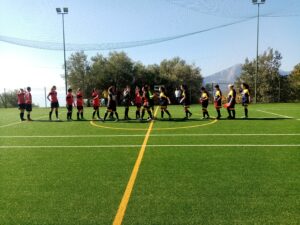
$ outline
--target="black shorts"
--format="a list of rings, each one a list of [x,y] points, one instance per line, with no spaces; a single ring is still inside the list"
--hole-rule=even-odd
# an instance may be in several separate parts
[[[190,104],[189,100],[184,100],[182,104],[183,104],[184,107],[189,107],[190,105]]]
[[[235,107],[235,102],[233,103],[231,103],[228,108],[230,109],[234,109]]]
[[[214,105],[216,109],[222,108],[222,104],[221,100],[217,100],[219,101],[214,101]]]
[[[149,107],[153,107],[154,105],[154,100],[153,99],[149,99]]]
[[[149,109],[151,107],[149,102],[144,102],[143,105],[144,110],[145,109]]]
[[[208,101],[202,101],[201,105],[202,103],[202,108],[207,108],[208,106]]]
[[[98,110],[99,108],[99,106],[93,106],[94,110]]]
[[[123,100],[123,104],[125,107],[129,107],[131,104],[130,100]]]
[[[111,101],[107,107],[108,111],[114,111],[115,113],[116,109],[116,102],[112,101]]]
[[[27,112],[31,112],[32,110],[32,104],[26,104],[26,110]]]
[[[135,104],[137,108],[141,108],[142,104],[143,103],[137,103]]]
[[[73,106],[71,105],[66,105],[68,111],[72,111],[73,110]]]
[[[249,103],[248,102],[244,102],[243,101],[242,106],[247,107]]]
[[[57,102],[51,102],[51,109],[55,108],[59,108],[59,103]]]
[[[26,104],[24,103],[20,104],[18,104],[18,108],[21,110],[24,110],[26,108]]]
[[[83,106],[77,106],[77,109],[78,111],[83,110]]]
[[[161,106],[167,106],[168,104],[168,103],[167,99],[160,99],[159,104]]]

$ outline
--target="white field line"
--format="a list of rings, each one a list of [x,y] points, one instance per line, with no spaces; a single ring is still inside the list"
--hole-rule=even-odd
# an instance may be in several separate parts
[[[126,137],[144,137],[144,135],[142,134],[122,134],[118,135],[59,135],[61,136],[53,135],[40,135],[26,136],[22,135],[18,136],[15,135],[11,136],[1,136],[0,134],[0,138],[105,138],[109,137],[113,138]],[[248,134],[200,134],[194,133],[190,134],[186,133],[184,134],[152,134],[149,136],[154,137],[182,137],[187,136],[185,137],[202,136],[252,136],[300,136],[300,133],[288,133],[284,134],[284,133],[280,134],[276,133],[272,134],[267,134],[265,133],[261,134],[257,133],[253,134],[252,133]]]
[[[269,114],[274,115],[285,118],[293,119],[295,117],[292,117],[284,115],[279,114],[266,111],[262,110],[255,110],[257,111]]]
[[[169,144],[167,145],[99,145],[81,146],[75,145],[77,146],[63,146],[59,145],[51,146],[0,146],[0,149],[21,148],[28,148],[32,149],[41,148],[70,148],[122,148],[127,148],[148,147],[300,147],[300,144],[204,144],[184,145],[186,144],[180,145],[173,144]]]
[[[0,128],[9,127],[10,126],[17,125],[23,123],[30,122],[28,121],[17,121],[19,122],[14,122],[9,124],[3,125],[0,126]],[[48,116],[43,116],[35,118],[36,119],[41,119],[46,117]]]
[[[286,110],[293,111],[299,111],[300,109],[300,108],[267,108],[267,110],[278,111]]]

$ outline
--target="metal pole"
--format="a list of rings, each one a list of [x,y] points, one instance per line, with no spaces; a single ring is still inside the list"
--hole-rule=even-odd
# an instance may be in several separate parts
[[[63,33],[63,42],[64,58],[64,62],[65,78],[65,92],[67,95],[67,72],[66,59],[66,55],[65,40],[65,35],[64,20],[64,15],[62,12],[62,17]]]
[[[213,103],[214,93],[214,84],[212,81],[211,88],[211,97],[210,97]]]
[[[259,21],[260,15],[260,5],[258,2],[257,6],[258,5],[257,23],[257,41],[256,56],[256,71],[254,84],[255,86],[255,103],[257,103],[257,85],[258,69],[258,59],[259,43],[259,23],[260,19]]]
[[[279,74],[279,91],[278,102],[282,101],[281,100],[281,78]]]
[[[44,98],[45,104],[45,108],[47,108],[47,97],[46,94],[47,96],[46,91],[46,87],[44,87]]]

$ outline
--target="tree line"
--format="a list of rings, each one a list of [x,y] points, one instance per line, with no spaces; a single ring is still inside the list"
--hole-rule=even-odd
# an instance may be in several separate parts
[[[295,66],[289,75],[280,75],[280,69],[282,57],[280,52],[269,47],[263,54],[258,57],[258,62],[257,87],[257,102],[265,103],[278,102],[293,102],[300,101],[300,63]],[[242,82],[248,83],[251,88],[251,95],[254,96],[254,91],[256,71],[256,59],[250,60],[246,57],[245,62],[242,66],[242,72],[240,77],[236,81],[236,86],[239,87]]]
[[[83,91],[85,96],[87,97],[91,95],[91,89],[96,88],[102,90],[106,89],[110,86],[115,86],[117,90],[121,91],[129,84],[133,90],[137,86],[141,87],[147,83],[152,88],[156,85],[164,85],[170,97],[173,97],[175,89],[182,84],[186,84],[189,88],[191,95],[191,100],[194,101],[199,98],[199,93],[203,80],[200,68],[193,64],[189,64],[184,60],[178,57],[169,60],[165,59],[160,64],[146,65],[140,62],[135,62],[127,56],[127,54],[123,52],[110,52],[106,58],[102,54],[97,54],[89,60],[84,52],[75,52],[67,59],[68,84],[74,89],[81,88]]]
[[[172,99],[174,96],[174,90],[182,84],[186,84],[189,88],[192,102],[195,103],[199,100],[199,93],[203,80],[201,73],[201,69],[194,64],[189,64],[184,60],[178,57],[162,60],[159,64],[145,65],[141,62],[136,62],[129,58],[125,52],[110,52],[107,57],[97,54],[88,60],[88,56],[83,52],[75,52],[68,58],[67,62],[68,84],[74,89],[80,88],[84,91],[85,98],[89,98],[91,94],[91,90],[96,87],[100,90],[103,90],[114,84],[118,90],[122,90],[127,84],[133,88],[147,84],[153,88],[154,85],[164,85],[169,92],[168,94]],[[280,70],[282,56],[279,51],[269,48],[262,54],[258,58],[259,65],[257,79],[257,102],[293,102],[300,101],[300,63],[295,66],[289,75],[283,76],[280,74]],[[256,59],[251,60],[246,58],[242,68],[241,76],[235,82],[236,87],[239,87],[242,82],[249,83],[252,98],[254,95],[254,87],[256,71]],[[0,93],[0,107],[16,107],[17,103],[16,90],[14,91]]]

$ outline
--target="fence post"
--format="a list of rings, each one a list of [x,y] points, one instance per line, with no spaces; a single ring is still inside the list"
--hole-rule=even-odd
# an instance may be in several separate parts
[[[214,101],[214,84],[213,82],[212,82],[211,86],[212,84],[211,89],[211,99],[213,103]]]
[[[7,102],[6,89],[4,87],[4,107],[7,108]]]
[[[47,108],[47,99],[46,94],[47,96],[46,91],[46,87],[44,87],[44,96],[45,104],[45,108]]]
[[[282,101],[281,100],[281,78],[279,74],[279,93],[277,94],[279,94],[278,98],[278,102]]]

